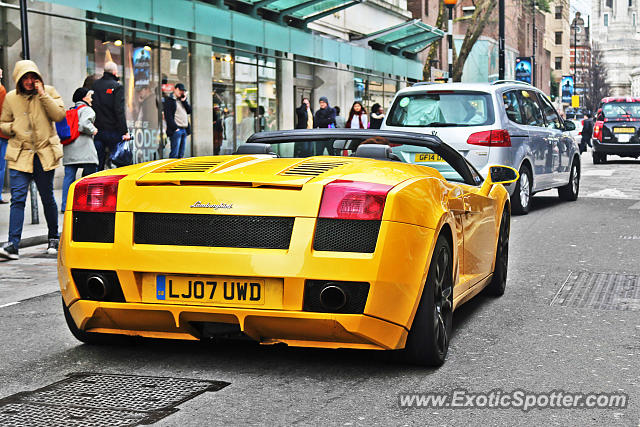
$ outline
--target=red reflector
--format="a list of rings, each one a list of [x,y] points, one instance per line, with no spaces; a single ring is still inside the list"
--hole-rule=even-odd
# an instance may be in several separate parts
[[[511,147],[511,142],[509,133],[505,130],[499,129],[501,130],[495,130],[485,131],[474,133],[470,135],[467,141],[468,144],[483,146],[500,147]]]
[[[323,193],[319,215],[320,218],[352,219],[357,220],[380,220],[382,217],[387,193],[391,190],[392,186],[388,185],[363,182],[359,182],[342,180],[337,180],[325,185]]]
[[[111,176],[106,176],[85,178],[79,181],[75,186],[72,211],[96,212],[116,212],[118,182],[126,175],[113,175]]]

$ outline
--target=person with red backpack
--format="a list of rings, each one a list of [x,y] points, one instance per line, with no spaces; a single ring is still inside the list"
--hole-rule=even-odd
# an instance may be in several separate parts
[[[74,107],[68,111],[66,117],[70,130],[71,138],[62,141],[64,154],[63,159],[63,164],[65,172],[63,183],[63,190],[62,197],[61,212],[65,212],[68,191],[71,185],[76,179],[78,169],[82,169],[82,178],[96,172],[98,167],[98,157],[93,138],[97,134],[98,130],[94,124],[96,115],[94,111],[91,107],[93,91],[87,89],[83,87],[75,90],[73,97]]]

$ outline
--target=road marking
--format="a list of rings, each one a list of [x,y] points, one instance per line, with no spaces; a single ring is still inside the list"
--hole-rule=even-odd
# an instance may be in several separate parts
[[[615,171],[611,169],[607,170],[593,169],[591,170],[584,170],[581,175],[584,176],[596,176],[609,177],[613,175],[614,172]]]
[[[601,190],[588,194],[584,197],[599,198],[606,198],[623,199],[627,199],[631,197],[617,189],[610,188]]]
[[[14,301],[16,302],[12,302],[0,305],[0,308],[3,308],[19,304],[20,302],[18,301]]]

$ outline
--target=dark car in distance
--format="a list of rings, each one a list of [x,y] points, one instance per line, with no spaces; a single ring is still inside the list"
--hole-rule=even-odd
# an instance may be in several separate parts
[[[602,99],[596,116],[592,138],[593,148],[593,164],[605,163],[608,155],[615,155],[636,158],[640,157],[640,98],[618,97],[610,97]]]

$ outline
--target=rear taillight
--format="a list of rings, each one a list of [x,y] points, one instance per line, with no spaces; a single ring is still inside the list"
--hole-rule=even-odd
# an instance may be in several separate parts
[[[601,142],[602,142],[602,132],[603,122],[599,122],[601,121],[595,123],[593,131],[593,137]]]
[[[126,175],[113,175],[111,176],[106,176],[85,178],[79,181],[75,186],[72,211],[95,212],[116,212],[118,182]]]
[[[323,193],[319,215],[320,218],[348,219],[361,220],[381,220],[387,194],[391,190],[392,186],[388,185],[353,181],[337,180],[325,185]]]
[[[511,147],[511,141],[510,136],[507,130],[499,129],[501,130],[496,130],[484,131],[471,134],[468,138],[467,143],[474,145],[496,147]]]

